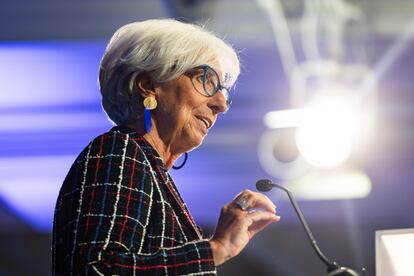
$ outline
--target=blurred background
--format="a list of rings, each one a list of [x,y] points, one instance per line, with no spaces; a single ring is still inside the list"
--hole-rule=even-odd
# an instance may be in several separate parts
[[[111,127],[101,109],[97,78],[98,66],[107,42],[115,30],[126,23],[148,19],[169,17],[200,24],[225,39],[238,50],[242,63],[242,72],[235,88],[233,104],[230,111],[221,117],[200,148],[190,152],[188,162],[183,169],[172,173],[181,192],[197,222],[209,233],[213,232],[221,207],[243,189],[253,189],[257,179],[268,178],[291,189],[295,195],[321,248],[329,258],[343,265],[359,270],[364,266],[371,275],[375,275],[375,230],[414,227],[414,108],[413,77],[414,45],[414,2],[407,0],[256,0],[191,0],[115,1],[103,0],[79,1],[4,1],[0,1],[0,275],[49,275],[51,270],[51,229],[55,202],[61,184],[72,162],[89,141]],[[218,268],[219,275],[324,275],[326,267],[317,259],[285,194],[278,189],[266,194],[277,204],[282,221],[270,227],[255,237],[240,255]]]

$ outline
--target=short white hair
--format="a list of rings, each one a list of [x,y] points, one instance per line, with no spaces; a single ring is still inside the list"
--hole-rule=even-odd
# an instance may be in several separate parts
[[[139,96],[136,92],[135,79],[140,72],[147,72],[156,82],[165,82],[178,77],[190,69],[205,64],[218,64],[223,74],[224,86],[232,86],[240,73],[240,66],[238,56],[232,47],[200,26],[181,22],[171,19],[156,19],[139,22],[130,23],[117,30],[110,40],[108,44],[100,64],[99,77],[99,85],[102,96],[102,106],[110,120],[116,125],[120,125],[136,121],[142,114],[137,113],[139,101]]]

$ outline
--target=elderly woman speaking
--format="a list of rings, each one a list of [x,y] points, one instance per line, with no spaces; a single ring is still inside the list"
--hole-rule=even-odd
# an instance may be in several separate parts
[[[227,44],[201,27],[172,20],[165,19],[137,22],[121,27],[110,40],[100,65],[99,80],[103,107],[108,117],[116,126],[93,140],[80,154],[72,166],[62,186],[56,205],[53,234],[52,257],[53,275],[133,275],[137,274],[162,275],[195,275],[216,274],[216,267],[240,253],[254,235],[272,222],[279,221],[274,204],[264,195],[246,190],[237,195],[234,200],[223,207],[214,235],[209,240],[203,237],[186,206],[169,172],[175,161],[179,156],[199,146],[219,115],[228,110],[231,102],[230,88],[239,74],[239,62],[235,51]]]

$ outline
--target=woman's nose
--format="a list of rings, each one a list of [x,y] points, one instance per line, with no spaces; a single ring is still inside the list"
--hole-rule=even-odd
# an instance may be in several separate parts
[[[210,99],[208,103],[208,106],[216,113],[221,113],[227,111],[228,107],[227,104],[227,100],[222,91],[218,91],[214,96],[210,97]]]

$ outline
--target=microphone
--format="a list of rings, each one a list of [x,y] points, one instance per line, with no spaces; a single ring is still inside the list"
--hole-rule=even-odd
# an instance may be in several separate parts
[[[263,192],[267,192],[271,190],[275,187],[280,189],[286,192],[293,207],[308,237],[313,248],[317,255],[327,267],[327,276],[360,276],[357,272],[349,268],[339,266],[337,263],[330,260],[323,254],[318,245],[304,217],[299,207],[290,190],[280,185],[273,183],[268,179],[262,179],[256,182],[256,187],[258,191]],[[365,276],[365,268],[362,268],[363,274]]]

